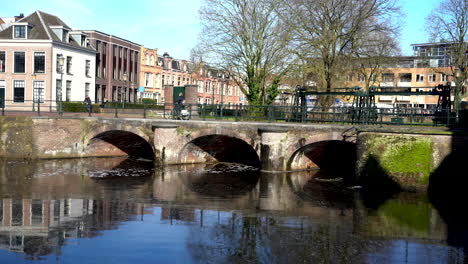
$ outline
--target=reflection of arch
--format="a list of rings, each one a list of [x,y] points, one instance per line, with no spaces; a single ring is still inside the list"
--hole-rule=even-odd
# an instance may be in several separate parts
[[[224,135],[205,135],[207,136],[202,136],[195,139],[186,144],[179,155],[179,161],[185,161],[182,163],[222,162],[238,163],[260,168],[260,160],[254,148],[243,140],[238,138]]]
[[[350,173],[354,172],[354,168],[356,160],[356,147],[355,143],[333,140],[326,140],[313,143],[303,146],[294,153],[289,160],[287,165],[289,170],[296,170],[316,168],[333,172]]]
[[[310,202],[313,206],[340,209],[348,209],[352,207],[353,199],[353,191],[343,189],[344,183],[340,181],[334,182],[326,182],[318,181],[317,179],[328,177],[327,173],[322,171],[304,171],[300,172],[296,172],[288,175],[286,179],[289,186],[294,194],[302,200]]]
[[[98,134],[93,137],[89,141],[87,145],[87,152],[96,153],[95,156],[99,156],[99,151],[108,151],[111,153],[118,153],[118,150],[127,155],[132,157],[136,157],[154,160],[155,156],[153,148],[147,140],[139,135],[131,132],[119,130],[109,130]],[[112,146],[117,149],[113,151],[108,148]],[[109,154],[103,155],[107,153],[102,153],[102,156],[110,156]]]

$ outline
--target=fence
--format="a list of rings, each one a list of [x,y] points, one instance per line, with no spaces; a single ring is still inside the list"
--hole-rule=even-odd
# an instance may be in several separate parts
[[[224,120],[237,122],[242,121],[281,122],[356,124],[399,125],[417,125],[432,126],[453,124],[455,116],[453,112],[416,108],[405,108],[401,107],[389,108],[379,108],[375,107],[367,108],[339,107],[317,107],[309,108],[297,106],[285,106],[271,105],[267,106],[245,105],[228,105],[201,104],[197,105],[184,105],[188,113],[188,118],[202,120]],[[12,113],[19,115],[70,115],[84,113],[90,116],[97,115],[117,118],[122,117],[149,118],[180,119],[180,113],[177,105],[170,104],[113,102],[102,104],[92,104],[91,111],[88,110],[83,102],[36,101],[25,101],[20,103],[6,100],[1,106],[1,115],[8,115]]]

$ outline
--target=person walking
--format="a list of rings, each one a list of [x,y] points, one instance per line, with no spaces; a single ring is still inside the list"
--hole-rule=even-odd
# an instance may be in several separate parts
[[[84,102],[83,102],[85,105],[86,111],[89,113],[87,114],[91,114],[92,104],[91,100],[89,96],[86,96]]]
[[[177,100],[177,104],[178,114],[180,114],[182,109],[184,108],[185,100],[185,96],[184,98],[183,93],[179,93],[179,96]]]

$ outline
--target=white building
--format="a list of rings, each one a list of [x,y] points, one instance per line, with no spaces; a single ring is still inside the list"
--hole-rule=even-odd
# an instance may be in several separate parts
[[[40,11],[37,11],[12,23],[7,28],[0,32],[0,97],[3,88],[5,99],[6,107],[14,110],[27,109],[39,103],[46,107],[55,107],[57,101],[83,101],[85,97],[94,95],[95,79],[95,64],[96,52],[88,46],[87,35],[79,31],[74,31],[63,22],[60,18]],[[57,62],[63,62],[63,67]]]

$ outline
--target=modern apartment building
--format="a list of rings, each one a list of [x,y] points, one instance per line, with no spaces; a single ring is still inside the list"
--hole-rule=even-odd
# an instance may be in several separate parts
[[[88,36],[90,46],[97,52],[95,62],[95,76],[96,80],[95,87],[95,92],[93,95],[94,101],[99,102],[106,100],[110,102],[136,102],[138,94],[138,88],[140,84],[140,55],[141,45],[135,43],[118,37],[94,30],[83,30]]]
[[[86,96],[94,95],[95,71],[95,51],[89,47],[88,35],[81,31],[73,30],[58,17],[41,11],[37,11],[29,15],[10,23],[4,30],[0,31],[0,93],[3,89],[6,106],[15,106],[11,109],[29,109],[35,105],[42,104],[46,106],[55,107],[57,101],[83,101]]]
[[[142,46],[141,48],[140,65],[141,63],[140,72],[141,87],[144,87],[144,92],[140,92],[140,97],[154,100],[158,103],[162,102],[164,95],[162,83],[162,67],[158,61],[158,50],[146,48]]]
[[[391,58],[391,63],[387,63],[383,65],[371,82],[370,86],[383,87],[412,87],[411,91],[429,91],[440,84],[448,84],[455,85],[452,70],[450,66],[453,59],[450,56],[449,48],[450,44],[444,43],[427,43],[423,44],[413,44],[414,56],[397,57]],[[397,105],[405,107],[417,107],[425,109],[432,109],[436,107],[438,98],[437,96],[392,96],[379,96],[376,100],[377,103],[384,104]],[[364,78],[356,73],[354,74],[349,74],[344,82],[344,86],[349,87],[357,86],[364,87]]]

